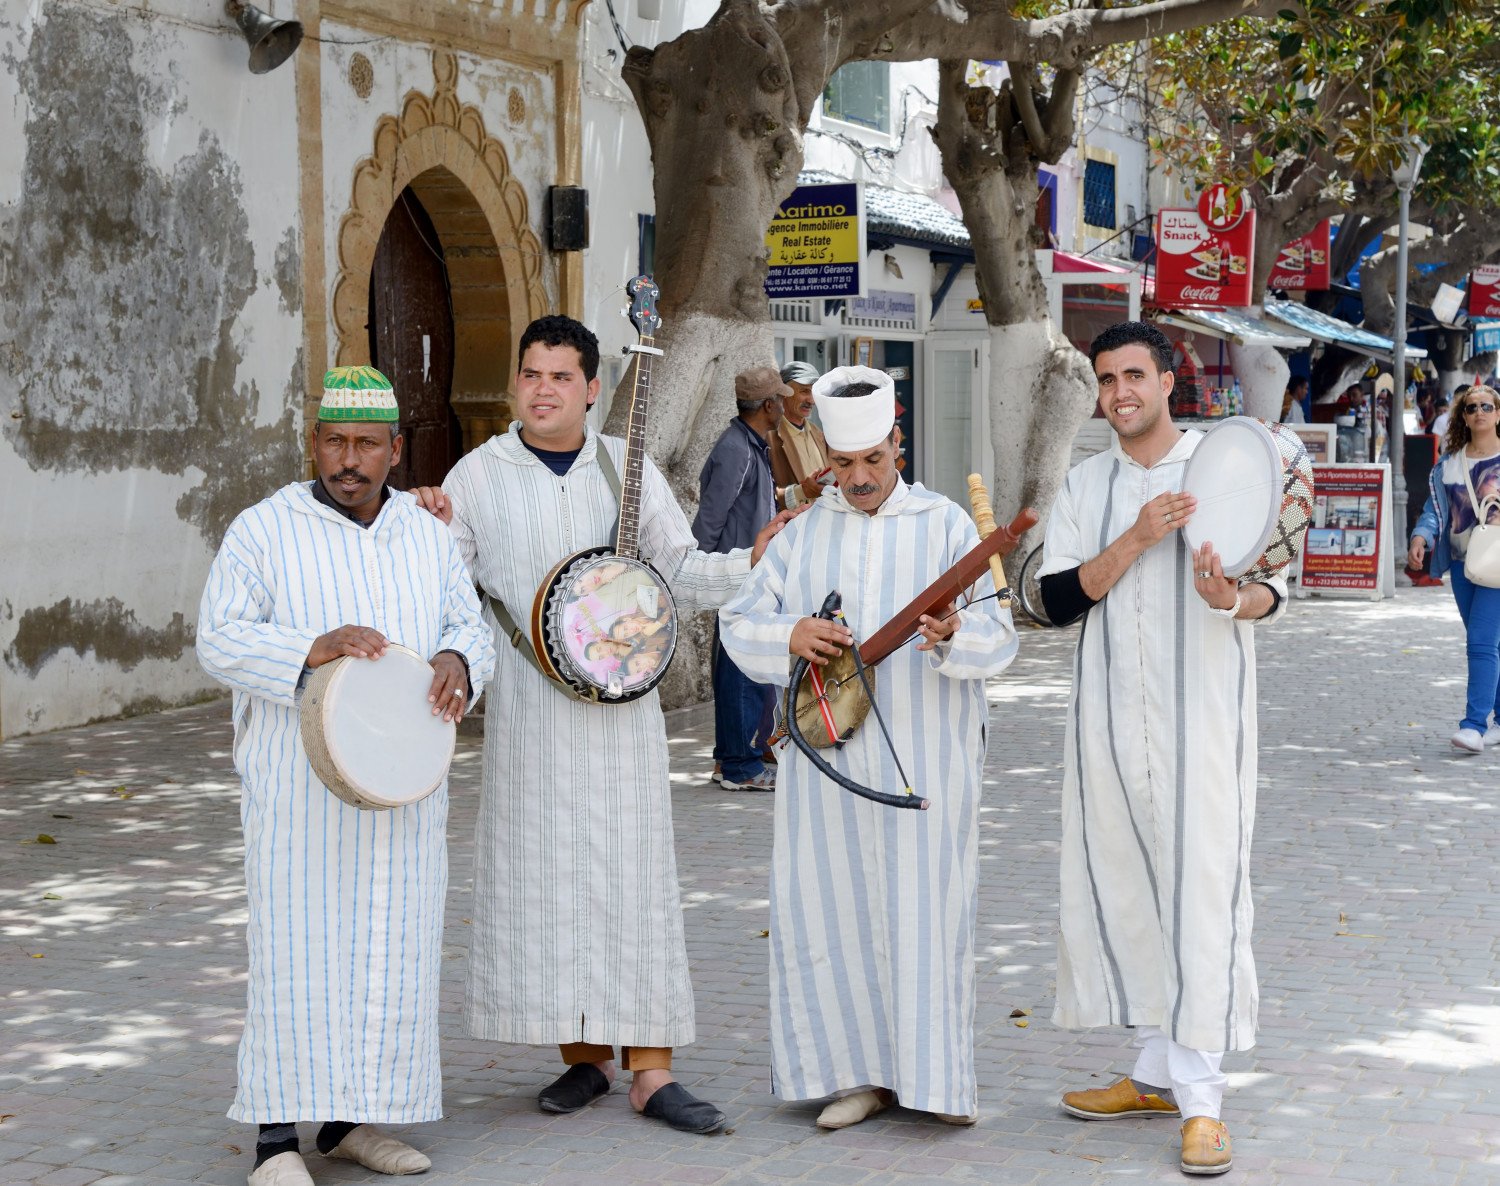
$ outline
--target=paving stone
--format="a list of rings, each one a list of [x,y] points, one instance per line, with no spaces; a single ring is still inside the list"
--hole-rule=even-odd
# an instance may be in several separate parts
[[[1236,1180],[1267,1186],[1331,1183],[1461,1186],[1500,1181],[1500,1010],[1496,1010],[1494,936],[1500,929],[1500,761],[1450,756],[1446,739],[1460,710],[1463,635],[1447,590],[1404,590],[1395,602],[1295,602],[1286,620],[1258,635],[1262,778],[1253,864],[1262,1021],[1255,1050],[1228,1054],[1226,1118],[1236,1139]],[[858,1184],[1032,1186],[1117,1180],[1181,1183],[1174,1121],[1077,1122],[1057,1110],[1060,1092],[1105,1084],[1129,1070],[1134,1055],[1126,1031],[1063,1032],[1053,1028],[1061,745],[1074,631],[1025,631],[1018,663],[991,686],[992,722],[981,825],[977,1032],[982,1122],[958,1131],[897,1108],[840,1134],[815,1129],[818,1106],[769,1096],[766,896],[773,797],[726,794],[703,777],[711,767],[711,715],[674,713],[669,722],[679,865],[701,1040],[676,1059],[683,1080],[729,1113],[732,1134],[692,1138],[636,1118],[620,1088],[579,1115],[552,1118],[535,1110],[535,1093],[557,1074],[556,1051],[474,1041],[458,1023],[468,936],[480,739],[461,736],[450,831],[452,872],[441,990],[447,1118],[403,1131],[435,1158],[426,1183]],[[0,744],[0,908],[8,940],[0,996],[0,1181],[55,1186],[243,1186],[254,1130],[226,1120],[244,992],[244,899],[237,782],[230,761],[227,705],[219,703]],[[318,1180],[331,1186],[389,1181],[351,1164],[309,1157]],[[1025,1030],[1008,1017],[1016,1006],[1033,1010]]]

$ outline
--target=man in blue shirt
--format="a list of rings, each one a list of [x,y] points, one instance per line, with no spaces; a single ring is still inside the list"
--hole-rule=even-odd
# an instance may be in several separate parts
[[[737,415],[716,443],[701,472],[699,509],[691,529],[703,552],[725,552],[752,544],[758,531],[775,515],[775,491],[767,439],[783,416],[782,400],[791,393],[774,368],[762,365],[735,376]],[[772,715],[773,691],[746,678],[724,652],[716,627],[713,660],[716,737],[714,756],[718,780],[729,790],[773,790],[775,781],[762,757]]]

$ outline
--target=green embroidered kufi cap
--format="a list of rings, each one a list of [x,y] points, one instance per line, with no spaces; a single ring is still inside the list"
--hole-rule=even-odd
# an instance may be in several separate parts
[[[334,421],[359,422],[371,421],[394,422],[399,421],[399,409],[392,384],[380,371],[370,366],[339,366],[325,372],[318,420],[326,422]]]

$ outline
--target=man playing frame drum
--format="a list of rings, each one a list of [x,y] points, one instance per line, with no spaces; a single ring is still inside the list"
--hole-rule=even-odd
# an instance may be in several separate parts
[[[685,1132],[711,1132],[726,1121],[719,1108],[690,1094],[671,1074],[673,1048],[693,1042],[695,1021],[676,869],[665,726],[656,692],[622,704],[589,704],[563,695],[500,633],[498,675],[487,700],[483,792],[477,825],[474,902],[464,1019],[470,1034],[491,1041],[558,1045],[566,1070],[538,1095],[541,1110],[556,1113],[579,1111],[611,1089],[618,1045],[623,1069],[633,1072],[629,1103],[640,1113]],[[461,460],[440,488],[421,488],[417,497],[450,527],[478,584],[507,608],[528,606],[550,569],[572,551],[607,543],[621,507],[598,455],[608,449],[613,473],[624,472],[625,441],[593,432],[585,418],[599,391],[597,338],[586,326],[562,315],[531,322],[522,335],[516,389],[517,421]],[[647,457],[642,470],[640,547],[667,582],[680,607],[716,608],[737,590],[777,521],[763,530],[754,548],[713,555],[701,553],[663,475]]]
[[[900,811],[844,792],[799,749],[787,749],[778,765],[770,907],[773,1090],[785,1100],[834,1098],[819,1115],[820,1127],[845,1128],[894,1103],[961,1125],[978,1116],[973,1029],[978,815],[988,716],[984,680],[1008,666],[1018,649],[1010,614],[993,598],[994,582],[986,570],[970,607],[919,618],[912,642],[889,655],[873,672],[876,708],[891,730],[891,751],[876,720],[867,719],[831,760],[850,781],[899,794],[908,773],[915,793],[931,802],[927,811]],[[825,374],[813,388],[838,484],[777,536],[737,597],[719,612],[723,644],[733,661],[754,680],[785,687],[796,656],[823,667],[856,636],[866,639],[980,542],[970,516],[943,496],[904,482],[898,474],[893,381],[880,371],[851,366]],[[831,590],[839,590],[848,624],[815,616]]]
[[[1072,469],[1050,512],[1040,584],[1046,610],[1056,624],[1081,619],[1074,687],[1066,726],[1056,1024],[1072,1028],[1108,1025],[1135,1026],[1139,1055],[1131,1074],[1106,1088],[1066,1093],[1063,1110],[1082,1119],[1182,1116],[1181,1170],[1189,1174],[1218,1174],[1231,1168],[1230,1139],[1220,1116],[1223,1051],[1249,1049],[1255,1040],[1258,992],[1250,941],[1252,910],[1248,868],[1257,778],[1256,696],[1253,622],[1273,621],[1285,607],[1286,585],[1277,577],[1243,585],[1225,577],[1211,540],[1195,553],[1182,537],[1196,500],[1181,490],[1184,468],[1204,434],[1176,429],[1169,417],[1172,346],[1155,326],[1129,321],[1106,329],[1090,346],[1100,406],[1116,435],[1113,447]]]
[[[427,694],[432,713],[459,720],[493,671],[494,651],[471,582],[450,534],[406,494],[389,491],[384,482],[402,452],[395,395],[384,375],[366,366],[330,370],[311,443],[319,478],[286,486],[233,521],[212,566],[200,609],[197,649],[203,668],[233,690],[234,756],[241,777],[248,899],[248,1004],[232,1118],[261,1125],[250,1186],[308,1186],[312,1182],[299,1151],[296,1121],[322,1121],[317,1150],[390,1175],[422,1172],[431,1164],[425,1155],[372,1125],[435,1120],[442,1115],[437,1013],[446,866],[446,784],[414,804],[383,811],[364,811],[330,794],[309,765],[299,726],[299,700],[309,671],[344,656],[376,663],[393,642],[430,657],[435,674]]]

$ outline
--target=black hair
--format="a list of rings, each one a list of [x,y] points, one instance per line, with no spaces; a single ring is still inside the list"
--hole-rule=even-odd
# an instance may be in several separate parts
[[[599,363],[599,349],[597,336],[579,321],[563,315],[548,315],[532,321],[521,336],[518,354],[518,366],[523,363],[526,352],[532,344],[539,343],[548,347],[570,346],[578,350],[585,380],[591,382],[597,377]]]
[[[854,382],[828,394],[833,398],[856,398],[868,395],[880,389],[879,385],[868,382]]]
[[[1299,375],[1291,376],[1289,383],[1289,389],[1296,389],[1299,385],[1305,387],[1309,385],[1309,380],[1307,376]]]
[[[1159,372],[1164,374],[1172,371],[1173,349],[1172,343],[1158,327],[1149,323],[1138,321],[1126,321],[1109,326],[1091,341],[1089,352],[1091,368],[1100,354],[1120,349],[1129,345],[1139,344],[1147,347]]]

